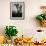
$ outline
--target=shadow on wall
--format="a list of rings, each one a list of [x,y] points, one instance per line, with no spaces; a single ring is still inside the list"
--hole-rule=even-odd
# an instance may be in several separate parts
[[[0,35],[4,35],[4,32],[5,30],[3,26],[0,26]]]
[[[35,15],[31,17],[30,16],[30,20],[29,18],[31,24],[36,26],[33,27],[37,26],[38,28],[40,25],[38,20],[36,20]]]

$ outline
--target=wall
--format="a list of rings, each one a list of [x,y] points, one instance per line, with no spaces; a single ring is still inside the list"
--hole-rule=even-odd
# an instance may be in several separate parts
[[[39,27],[39,26],[35,18],[36,15],[41,13],[40,6],[45,5],[46,5],[46,0],[14,0],[15,1],[11,0],[0,0],[0,34],[2,34],[3,33],[4,35],[4,29],[6,25],[15,25],[17,27],[19,34],[18,32],[18,36],[21,36],[23,34],[25,36],[32,36],[30,35],[36,32],[36,29],[42,29],[46,30],[45,28]],[[19,3],[19,1],[23,2],[24,1],[25,3],[25,19],[23,20],[10,20],[10,2],[14,1],[12,2],[16,1],[14,2],[18,1]]]

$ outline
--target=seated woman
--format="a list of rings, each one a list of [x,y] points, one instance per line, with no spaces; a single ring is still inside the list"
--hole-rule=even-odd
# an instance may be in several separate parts
[[[4,44],[6,41],[5,37],[4,36],[0,36],[0,44]]]

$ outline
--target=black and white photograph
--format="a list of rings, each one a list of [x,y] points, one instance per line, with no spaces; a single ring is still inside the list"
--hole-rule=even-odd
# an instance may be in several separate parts
[[[23,20],[25,17],[25,6],[24,2],[10,2],[10,19],[15,20],[13,19],[18,20]]]

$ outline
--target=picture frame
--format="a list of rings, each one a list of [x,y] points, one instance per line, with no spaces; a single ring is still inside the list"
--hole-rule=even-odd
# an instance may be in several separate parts
[[[13,20],[24,20],[25,16],[25,3],[23,2],[10,2],[10,19]]]

